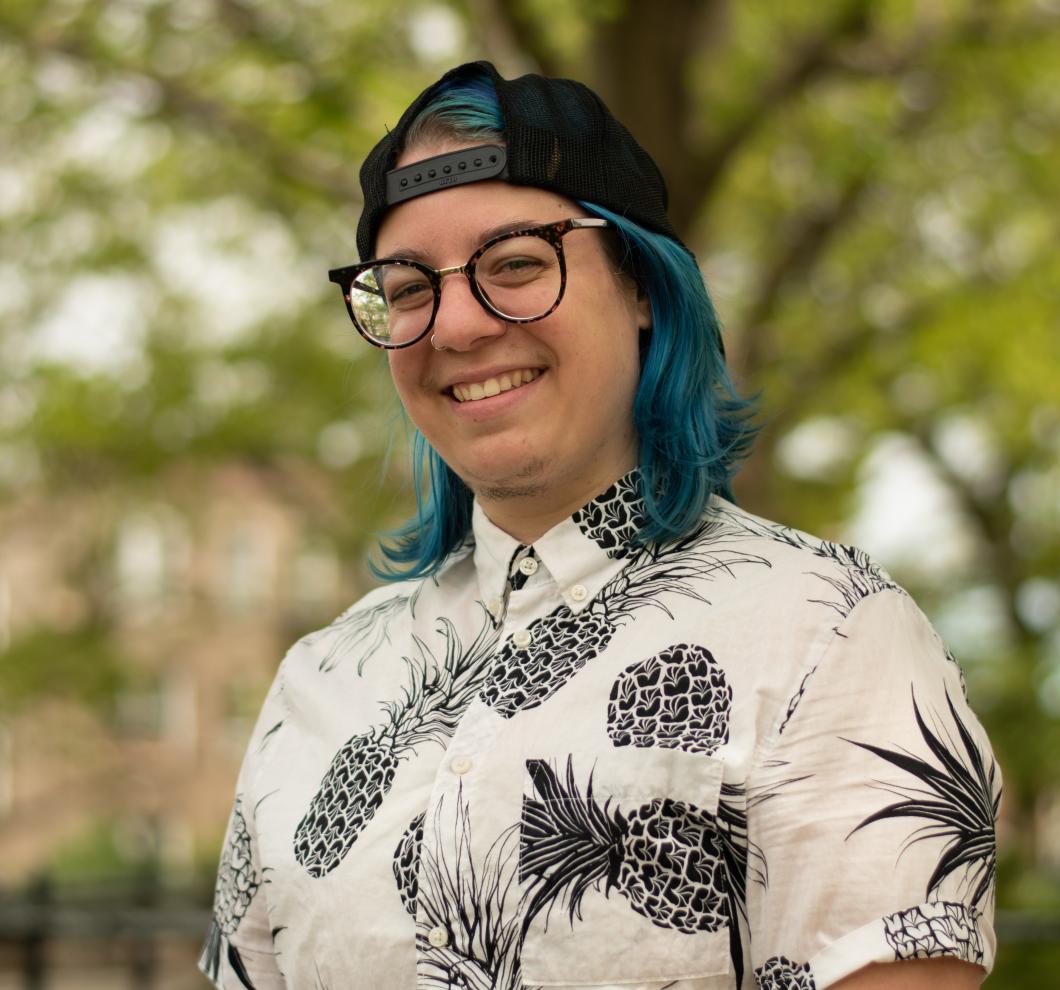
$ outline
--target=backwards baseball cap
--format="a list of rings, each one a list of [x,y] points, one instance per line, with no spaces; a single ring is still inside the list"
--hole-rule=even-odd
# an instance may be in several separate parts
[[[364,161],[360,173],[364,205],[357,232],[358,250],[363,261],[371,257],[380,225],[387,210],[398,202],[454,185],[494,178],[553,191],[568,198],[596,204],[681,243],[667,216],[667,190],[658,166],[592,90],[577,81],[530,74],[505,81],[490,62],[478,61],[455,67],[422,92]],[[399,169],[394,169],[411,124],[443,89],[475,77],[488,79],[496,92],[503,123],[505,147],[485,145],[427,159]]]

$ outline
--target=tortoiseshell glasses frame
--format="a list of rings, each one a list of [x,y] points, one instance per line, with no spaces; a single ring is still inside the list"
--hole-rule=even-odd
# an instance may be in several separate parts
[[[398,349],[412,346],[431,333],[440,305],[442,278],[461,272],[467,278],[472,295],[486,311],[510,323],[530,323],[546,318],[559,306],[565,292],[567,273],[561,239],[572,230],[609,227],[609,221],[601,218],[570,218],[551,223],[512,230],[492,238],[480,246],[464,265],[441,269],[434,269],[420,262],[401,257],[388,257],[330,270],[328,276],[342,291],[348,314],[361,336],[370,344],[386,349]],[[539,312],[529,315],[519,315],[505,312],[495,304],[481,287],[476,277],[476,265],[487,252],[506,241],[522,237],[534,237],[542,239],[554,249],[558,264],[559,281],[554,299]],[[408,339],[397,342],[374,335],[358,316],[350,297],[354,289],[380,299],[383,295],[374,274],[386,266],[401,266],[413,269],[422,274],[432,289],[433,297],[429,316],[424,326]],[[371,285],[361,279],[367,274],[371,275]]]

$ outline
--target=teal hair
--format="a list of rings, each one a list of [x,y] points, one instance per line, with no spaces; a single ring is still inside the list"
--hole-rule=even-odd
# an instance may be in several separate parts
[[[636,536],[641,543],[662,543],[686,533],[700,518],[712,493],[731,499],[731,478],[753,443],[756,427],[752,424],[753,402],[738,395],[726,369],[717,316],[694,258],[681,244],[591,203],[580,202],[587,213],[610,220],[617,234],[616,261],[648,295],[653,326],[642,350],[641,376],[634,402],[634,419],[639,441],[640,485],[647,520]],[[383,564],[372,568],[381,579],[394,580],[431,575],[470,535],[473,494],[417,430],[412,445],[416,514],[382,543]],[[504,141],[503,121],[492,85],[483,76],[450,84],[441,90],[408,130],[407,147],[453,137],[464,140]]]

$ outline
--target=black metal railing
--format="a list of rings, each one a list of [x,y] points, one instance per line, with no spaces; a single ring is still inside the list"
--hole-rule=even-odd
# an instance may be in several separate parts
[[[91,969],[121,973],[114,989],[151,990],[185,973],[180,985],[197,986],[192,970],[210,921],[209,892],[202,884],[162,885],[156,872],[149,871],[131,881],[98,884],[60,885],[42,877],[17,893],[0,894],[0,977],[6,977],[6,984],[33,990],[78,985],[77,973],[71,973],[70,954],[58,950],[75,950],[76,968],[82,974]],[[1060,947],[1060,916],[1001,911],[995,920],[999,944],[1021,955],[1033,951],[1056,952]]]
[[[38,878],[18,893],[0,894],[0,974],[20,974],[24,990],[44,990],[57,985],[55,977],[71,964],[56,950],[74,948],[78,970],[107,968],[125,973],[121,985],[138,990],[149,990],[161,984],[174,965],[191,970],[209,923],[208,895],[200,884],[162,885],[156,872],[150,871],[131,880],[95,884],[59,885],[46,878]]]

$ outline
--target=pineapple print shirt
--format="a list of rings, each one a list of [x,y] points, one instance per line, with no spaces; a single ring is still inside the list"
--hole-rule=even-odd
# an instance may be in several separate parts
[[[965,700],[959,669],[914,603],[864,553],[767,522],[716,499],[696,530],[668,546],[639,547],[631,540],[642,520],[635,471],[527,548],[518,545],[475,509],[472,538],[433,579],[378,588],[325,629],[296,643],[281,666],[244,760],[217,883],[215,913],[200,966],[224,990],[429,990],[551,987],[689,990],[824,988],[869,963],[946,955],[991,968],[993,957],[994,825],[1001,783],[987,740]]]

